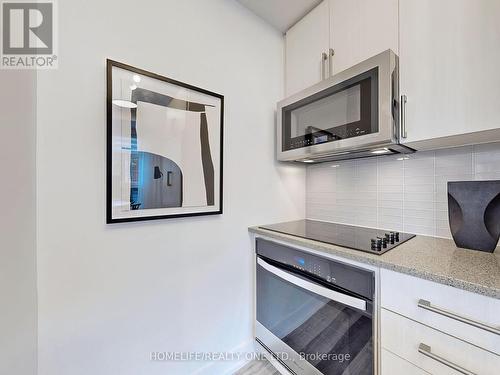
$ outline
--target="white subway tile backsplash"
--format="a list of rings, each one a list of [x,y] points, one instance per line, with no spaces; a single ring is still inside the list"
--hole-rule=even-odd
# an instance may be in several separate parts
[[[405,186],[424,185],[433,185],[434,183],[434,174],[424,175],[412,175],[410,174],[408,169],[405,169],[405,175],[404,182]],[[433,173],[433,167],[429,167],[430,171],[426,171],[426,173]]]
[[[379,223],[378,228],[383,230],[390,231],[396,231],[403,232],[404,230],[404,228],[401,222],[391,222],[379,221]]]
[[[428,196],[433,194],[435,190],[435,181],[433,176],[431,180],[432,181],[425,184],[421,183],[413,184],[405,183],[404,190],[407,199],[411,199],[416,198],[420,195],[424,194],[426,200]]]
[[[441,201],[437,201],[435,207],[436,210],[439,211],[443,211],[447,212],[448,208],[448,203],[446,198],[445,200]]]
[[[378,186],[378,190],[379,194],[386,194],[387,198],[385,199],[391,199],[391,197],[394,197],[394,199],[402,199],[402,195],[404,191],[404,186],[403,184],[399,185],[380,185]]]
[[[489,143],[485,144],[482,144],[474,146],[474,152],[476,156],[479,154],[487,154],[491,155],[495,154],[500,155],[500,148],[497,143]]]
[[[473,146],[465,147],[451,149],[437,150],[435,154],[435,173],[436,177],[468,175],[473,173]]]
[[[496,172],[480,173],[475,174],[475,180],[496,180],[500,179],[500,171]]]
[[[417,209],[430,210],[434,210],[435,208],[435,203],[434,201],[431,197],[430,200],[425,201],[409,200],[405,200],[404,205],[405,209]]]
[[[436,223],[439,222],[446,222],[446,226],[448,226],[448,211],[446,210],[437,210],[436,213]]]
[[[496,143],[433,151],[418,152],[409,156],[403,160],[397,155],[384,156],[375,158],[353,160],[307,166],[307,181],[306,216],[311,219],[339,222],[347,224],[376,227],[385,229],[404,230],[412,233],[450,238],[451,234],[448,223],[447,186],[448,181],[482,180],[500,179],[500,143]]]
[[[335,180],[336,175],[332,169],[325,170],[321,168],[317,168],[315,165],[315,168],[311,168],[311,171],[308,170],[308,178],[306,183],[306,187],[309,191],[318,193],[327,192],[331,192],[335,190],[336,178]]]
[[[474,180],[474,175],[473,173],[463,174],[454,173],[450,173],[448,174],[444,174],[436,175],[435,178],[435,183],[439,186],[447,186],[447,182],[452,181],[453,181]]]
[[[428,223],[432,226],[424,226],[408,224],[405,223],[403,230],[404,232],[411,233],[419,235],[436,236],[436,231],[432,223]]]

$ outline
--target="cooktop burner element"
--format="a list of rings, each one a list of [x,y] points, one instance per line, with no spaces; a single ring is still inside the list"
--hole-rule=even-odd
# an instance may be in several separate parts
[[[335,245],[377,254],[381,254],[416,236],[412,234],[362,227],[311,220],[299,220],[293,221],[261,226],[261,228],[277,232],[296,236]]]

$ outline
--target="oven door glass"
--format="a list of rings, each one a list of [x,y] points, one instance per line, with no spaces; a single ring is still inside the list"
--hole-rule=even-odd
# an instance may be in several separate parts
[[[286,280],[271,270],[276,266],[264,268],[261,264],[266,264],[261,262],[257,266],[257,321],[278,338],[290,347],[304,359],[322,373],[326,375],[373,375],[372,318],[370,313],[323,296],[306,288],[299,286],[293,281]],[[295,275],[289,271],[283,270],[284,272],[310,283],[307,279],[299,275]],[[366,310],[372,310],[372,303],[368,303]],[[317,284],[319,288],[327,288]],[[318,291],[322,289],[312,288]]]
[[[378,68],[373,69],[283,108],[282,113],[282,151],[290,150],[317,144],[329,142],[378,132]]]

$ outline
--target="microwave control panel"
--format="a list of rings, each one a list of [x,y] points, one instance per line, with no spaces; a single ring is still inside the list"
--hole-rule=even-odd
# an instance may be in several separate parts
[[[305,134],[304,136],[296,137],[291,139],[289,145],[289,149],[295,149],[309,146],[319,144],[340,140],[364,135],[370,133],[370,131],[356,126],[343,125],[338,127],[322,131],[318,131],[311,133]]]

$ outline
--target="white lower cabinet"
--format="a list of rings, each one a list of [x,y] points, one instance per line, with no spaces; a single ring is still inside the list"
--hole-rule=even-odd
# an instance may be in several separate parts
[[[454,375],[458,374],[473,375],[500,375],[500,300],[465,291],[460,289],[381,268],[380,275],[381,298],[380,302],[381,308],[380,321],[381,363],[382,375],[405,374],[417,374]]]
[[[498,375],[500,370],[500,356],[494,354],[451,336],[382,308],[381,317],[381,338],[382,348],[388,350],[418,367],[432,374],[441,375],[473,374],[484,375]]]
[[[381,306],[387,309],[436,329],[442,331],[487,350],[500,355],[500,300],[465,291],[460,289],[392,271],[381,269]]]
[[[427,375],[430,374],[426,372],[407,361],[394,354],[386,349],[382,349],[381,355],[382,363],[382,370],[381,374],[384,375]]]

